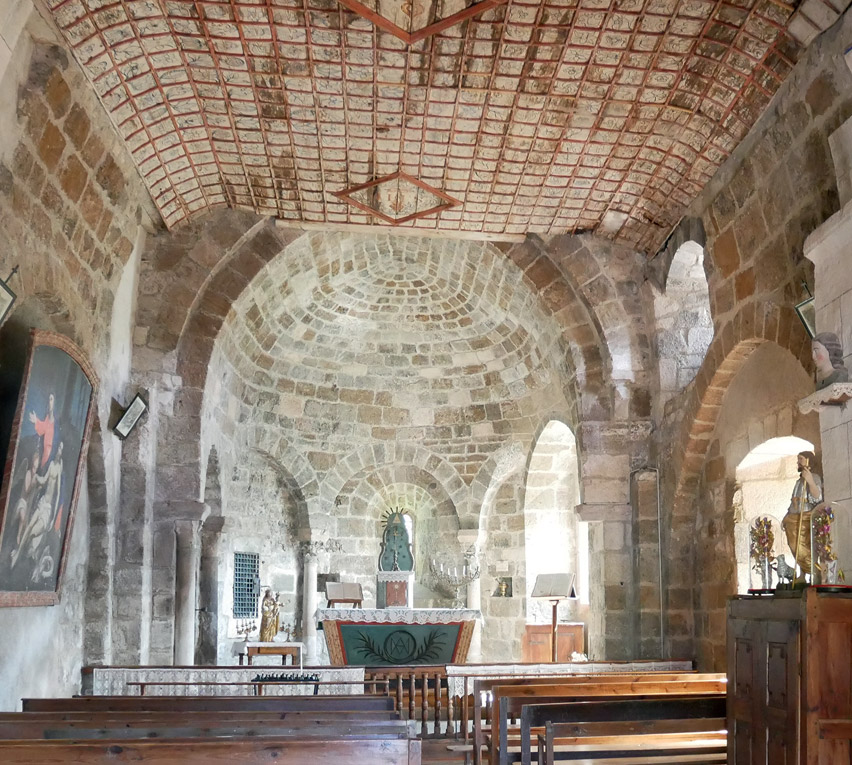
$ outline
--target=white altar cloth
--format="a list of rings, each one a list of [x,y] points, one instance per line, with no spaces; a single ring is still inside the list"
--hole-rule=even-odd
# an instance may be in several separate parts
[[[429,624],[444,624],[476,620],[480,618],[482,613],[478,610],[468,609],[425,608],[413,609],[392,607],[381,609],[344,608],[318,609],[315,617],[320,621],[336,621],[361,622],[379,624],[395,623],[428,625]]]
[[[288,676],[295,675],[319,675],[320,680],[332,684],[319,686],[319,694],[347,695],[363,693],[364,667],[316,667],[301,672],[290,666],[254,666],[243,667],[214,667],[204,668],[182,667],[93,667],[92,694],[97,695],[140,695],[139,686],[129,684],[142,682],[149,683],[195,683],[199,685],[147,685],[144,695],[171,696],[185,695],[196,696],[206,696],[210,695],[231,696],[254,695],[254,685],[236,685],[236,683],[249,683],[260,675]],[[312,695],[316,686],[313,682],[308,681],[295,684],[265,684],[263,690],[263,696]],[[218,685],[204,685],[214,682]]]

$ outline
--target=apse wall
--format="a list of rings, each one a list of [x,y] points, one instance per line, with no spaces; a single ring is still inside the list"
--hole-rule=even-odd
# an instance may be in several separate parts
[[[304,526],[294,531],[302,543],[338,540],[343,546],[320,565],[362,582],[369,599],[373,597],[382,515],[393,506],[404,505],[414,518],[419,569],[428,568],[428,550],[448,550],[461,561],[460,528],[478,528],[480,507],[470,498],[473,481],[488,486],[495,468],[494,455],[511,443],[524,455],[536,434],[554,414],[568,418],[572,376],[558,326],[542,309],[520,270],[491,245],[475,242],[341,233],[306,235],[290,245],[258,275],[235,303],[215,343],[205,390],[202,423],[203,451],[215,446],[221,460],[224,515],[231,519],[255,512],[232,477],[251,449],[265,452],[289,473],[307,511]],[[449,594],[426,570],[417,571],[416,606],[449,604]],[[523,491],[514,503],[520,525],[489,556],[510,548],[524,554]],[[512,612],[522,617],[523,580]]]

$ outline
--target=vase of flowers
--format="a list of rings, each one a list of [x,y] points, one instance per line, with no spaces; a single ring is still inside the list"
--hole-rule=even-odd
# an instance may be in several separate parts
[[[750,556],[752,560],[753,568],[759,575],[761,579],[761,589],[768,590],[772,589],[772,576],[770,563],[775,559],[772,551],[774,543],[774,537],[771,518],[763,517],[755,520],[750,532]]]

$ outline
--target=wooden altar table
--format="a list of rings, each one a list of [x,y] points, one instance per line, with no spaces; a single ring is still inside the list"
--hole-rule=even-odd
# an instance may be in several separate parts
[[[243,644],[245,651],[239,652],[239,664],[242,665],[244,657],[247,657],[247,663],[250,667],[253,663],[253,657],[263,655],[277,655],[281,656],[282,665],[286,664],[286,657],[290,655],[293,665],[298,658],[300,670],[303,666],[303,656],[304,644],[301,642],[266,642],[250,641]]]

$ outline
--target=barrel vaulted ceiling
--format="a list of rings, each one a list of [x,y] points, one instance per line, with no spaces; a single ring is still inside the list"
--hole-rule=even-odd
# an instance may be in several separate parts
[[[793,7],[777,0],[232,0],[48,0],[52,14],[128,147],[168,227],[200,210],[227,205],[294,222],[401,225],[422,229],[496,234],[556,233],[592,230],[653,253],[683,212],[754,123],[792,67],[799,49],[787,32]]]

